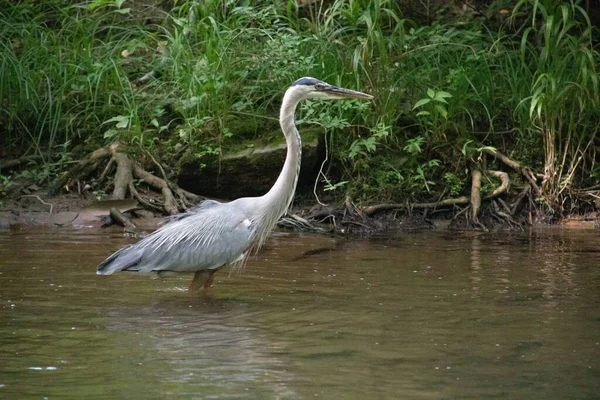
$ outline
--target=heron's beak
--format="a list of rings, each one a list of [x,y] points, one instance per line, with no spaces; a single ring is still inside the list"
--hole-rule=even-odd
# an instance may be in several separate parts
[[[373,96],[368,94],[357,91],[352,90],[338,87],[334,86],[329,86],[322,90],[329,98],[336,99],[364,99],[368,100],[373,99]]]

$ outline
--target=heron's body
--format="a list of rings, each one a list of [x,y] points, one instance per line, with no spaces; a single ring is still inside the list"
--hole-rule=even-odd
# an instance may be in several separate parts
[[[109,257],[98,266],[97,274],[106,275],[121,271],[146,272],[196,272],[190,290],[197,290],[200,286],[200,278],[205,274],[210,274],[204,287],[211,285],[214,273],[223,266],[243,262],[251,247],[261,245],[277,221],[287,210],[293,198],[300,167],[301,143],[300,137],[294,123],[294,115],[297,104],[302,100],[308,98],[330,98],[334,99],[353,98],[372,98],[369,95],[332,86],[312,78],[303,78],[295,82],[285,93],[280,113],[280,124],[285,136],[287,145],[287,154],[283,169],[273,187],[264,196],[243,198],[226,203],[206,201],[187,213],[179,215],[156,231],[134,244],[121,249]]]
[[[142,272],[157,272],[161,271],[188,272],[202,270],[211,270],[236,261],[248,250],[256,230],[256,223],[250,220],[250,213],[243,207],[244,199],[239,199],[231,203],[221,203],[198,207],[193,214],[183,215],[175,221],[168,223],[155,232],[131,246],[121,249],[103,263],[99,271],[104,275],[123,270]],[[208,227],[216,229],[210,231]]]

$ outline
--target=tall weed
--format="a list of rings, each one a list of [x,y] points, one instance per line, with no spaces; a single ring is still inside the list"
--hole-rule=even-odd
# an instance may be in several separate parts
[[[592,26],[586,11],[576,2],[567,2],[552,0],[520,0],[512,13],[515,18],[524,13],[530,16],[530,26],[524,30],[520,43],[520,58],[511,68],[516,67],[518,71],[511,70],[509,76],[519,83],[522,98],[515,106],[515,116],[527,127],[526,132],[542,140],[544,152],[543,157],[544,175],[542,187],[545,202],[553,209],[559,209],[564,205],[565,196],[577,181],[586,178],[579,169],[585,159],[589,157],[595,135],[600,126],[599,97],[599,77],[598,64],[600,57],[592,42]],[[524,77],[527,85],[521,85]]]

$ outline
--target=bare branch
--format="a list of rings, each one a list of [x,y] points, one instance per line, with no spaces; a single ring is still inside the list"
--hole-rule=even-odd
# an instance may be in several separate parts
[[[24,195],[20,197],[22,198],[25,197],[31,197],[35,198],[41,202],[41,203],[50,207],[49,213],[52,214],[53,210],[53,204],[45,202],[44,200],[37,195]]]

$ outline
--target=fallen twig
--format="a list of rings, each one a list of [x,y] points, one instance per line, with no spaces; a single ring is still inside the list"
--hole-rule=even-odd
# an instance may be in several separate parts
[[[106,177],[106,176],[115,162],[114,158],[111,158],[105,167],[100,176],[98,180],[98,182],[102,182]]]
[[[53,210],[53,204],[45,202],[44,200],[37,195],[24,195],[20,197],[22,198],[25,197],[33,197],[39,200],[42,204],[50,206],[50,208],[49,213],[52,214]]]
[[[132,197],[140,202],[145,208],[154,210],[162,213],[164,209],[160,206],[152,203],[147,200],[138,192],[133,183],[134,182],[130,182],[129,189],[130,193]]]
[[[289,214],[279,219],[277,225],[281,227],[292,228],[300,231],[317,232],[322,233],[327,231],[322,228],[316,226],[311,223],[307,220],[295,214]]]
[[[127,217],[122,213],[115,207],[110,208],[110,214],[111,218],[126,228],[124,229],[131,232],[135,232],[137,229],[136,225]]]
[[[362,220],[365,220],[365,216],[364,212],[357,207],[350,196],[346,196],[345,203],[346,211],[352,215],[355,214],[359,216]]]
[[[55,225],[59,227],[63,227],[67,226],[71,224],[79,217],[80,213],[78,213],[68,222],[64,223],[60,223],[54,222],[54,226]]]
[[[169,181],[167,177],[166,173],[163,167],[162,166],[148,150],[144,150],[144,151],[151,159],[156,166],[157,166],[161,173],[163,179],[167,182]]]

